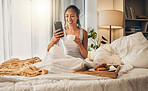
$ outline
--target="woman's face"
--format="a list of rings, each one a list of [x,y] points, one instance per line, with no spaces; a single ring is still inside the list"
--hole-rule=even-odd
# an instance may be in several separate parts
[[[67,25],[73,25],[77,24],[77,21],[78,17],[76,16],[76,12],[71,8],[67,10],[65,14],[65,18],[67,23],[69,24]]]

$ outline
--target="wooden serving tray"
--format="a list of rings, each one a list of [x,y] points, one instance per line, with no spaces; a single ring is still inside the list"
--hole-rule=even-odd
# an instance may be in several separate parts
[[[73,72],[76,73],[84,74],[97,76],[105,77],[109,77],[115,79],[117,78],[119,70],[120,70],[120,67],[119,64],[115,72],[103,71],[93,71],[95,72],[87,71],[83,71]]]

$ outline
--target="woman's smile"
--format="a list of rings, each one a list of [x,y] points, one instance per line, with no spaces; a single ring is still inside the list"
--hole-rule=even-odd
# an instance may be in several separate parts
[[[68,21],[69,24],[72,24],[74,22],[72,21]]]

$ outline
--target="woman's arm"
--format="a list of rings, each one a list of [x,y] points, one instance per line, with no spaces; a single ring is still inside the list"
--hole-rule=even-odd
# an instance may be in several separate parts
[[[51,40],[51,42],[49,43],[47,51],[51,50],[50,49],[53,45],[58,43],[59,39],[55,39],[54,36]]]
[[[88,52],[88,38],[87,33],[84,29],[83,32],[83,40],[81,44],[80,39],[81,38],[76,38],[75,42],[77,43],[80,50],[80,52],[83,57],[83,58],[87,58]]]
[[[62,30],[62,32],[58,32],[62,29],[57,29],[59,30],[54,31],[53,36],[53,38],[52,38],[50,43],[49,43],[47,51],[51,50],[50,49],[53,45],[58,43],[61,37],[62,38],[61,36],[65,35],[64,34]],[[61,33],[62,33],[62,34],[61,35]]]

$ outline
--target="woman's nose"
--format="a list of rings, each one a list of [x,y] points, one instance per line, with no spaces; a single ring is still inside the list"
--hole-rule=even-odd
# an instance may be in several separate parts
[[[71,21],[71,17],[68,17],[68,21]]]

